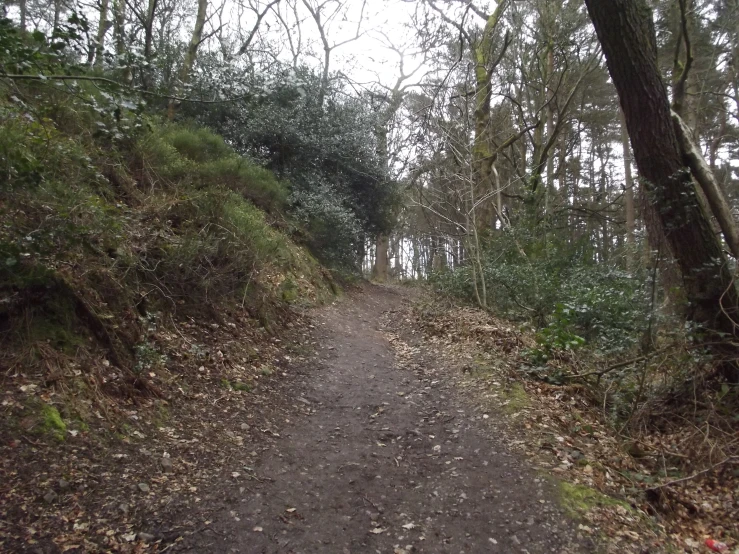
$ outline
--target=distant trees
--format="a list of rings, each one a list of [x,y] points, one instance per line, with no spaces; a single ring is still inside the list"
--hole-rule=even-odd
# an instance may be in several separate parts
[[[728,339],[734,336],[737,305],[734,277],[739,241],[736,221],[739,174],[730,162],[739,148],[739,109],[736,69],[739,64],[739,5],[733,0],[660,0],[654,3],[656,28],[648,28],[653,16],[645,0],[536,2],[482,2],[428,0],[418,4],[413,20],[418,38],[427,41],[430,62],[426,80],[407,97],[402,108],[414,136],[414,160],[405,177],[411,185],[401,227],[388,241],[406,252],[391,257],[390,272],[408,276],[431,275],[442,289],[466,296],[481,306],[547,325],[565,321],[597,332],[602,348],[653,347],[652,320],[680,314],[729,349],[720,353],[732,359],[737,355]],[[662,284],[649,292],[647,278]]]

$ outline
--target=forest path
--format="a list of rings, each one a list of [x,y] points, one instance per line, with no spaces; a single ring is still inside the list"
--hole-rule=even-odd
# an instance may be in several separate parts
[[[408,301],[408,294],[399,288],[368,286],[364,290],[317,312],[315,322],[320,364],[302,383],[304,414],[286,423],[272,449],[261,456],[248,487],[231,486],[228,495],[237,499],[214,519],[208,529],[173,545],[176,552],[221,553],[447,553],[512,552],[548,553],[586,551],[573,540],[573,525],[558,507],[557,495],[550,482],[505,449],[505,438],[493,436],[493,431],[454,390],[453,384],[425,380],[395,366],[391,347],[381,328],[382,318],[402,318],[401,305]]]

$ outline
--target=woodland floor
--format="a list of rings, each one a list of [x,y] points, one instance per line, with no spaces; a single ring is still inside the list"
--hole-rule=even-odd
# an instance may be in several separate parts
[[[404,324],[402,307],[410,293],[399,288],[369,286],[364,291],[318,312],[316,322],[319,351],[317,366],[303,378],[299,400],[309,409],[286,424],[268,452],[249,471],[254,477],[247,487],[231,483],[222,492],[229,504],[209,524],[208,531],[195,534],[175,545],[175,552],[249,553],[254,552],[390,553],[539,552],[592,551],[562,510],[554,485],[506,448],[506,437],[496,432],[448,380],[432,378],[397,366],[386,330],[401,328],[409,337],[416,333]]]
[[[739,495],[732,481],[688,479],[681,495],[662,496],[663,512],[644,501],[644,485],[633,477],[650,473],[650,465],[625,453],[581,388],[523,380],[516,370],[520,354],[533,340],[509,324],[480,311],[431,301],[414,288],[366,285],[330,305],[295,315],[279,338],[255,326],[241,312],[222,313],[218,323],[183,317],[173,331],[157,330],[150,339],[169,361],[163,370],[148,374],[163,398],[100,399],[82,424],[67,419],[66,437],[53,438],[39,426],[34,406],[69,407],[76,397],[73,390],[48,386],[31,374],[3,372],[0,429],[0,552],[44,554],[117,552],[122,553],[412,553],[709,552],[703,541],[709,536],[727,541],[731,553],[737,554]]]

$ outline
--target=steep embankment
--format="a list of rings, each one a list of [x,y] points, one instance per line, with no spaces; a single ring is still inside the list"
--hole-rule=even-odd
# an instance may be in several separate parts
[[[159,124],[135,112],[106,113],[75,101],[72,92],[30,88],[0,108],[0,311],[0,551],[129,551],[149,537],[136,535],[137,523],[185,497],[196,498],[200,488],[220,476],[223,459],[263,429],[271,409],[263,405],[291,355],[280,342],[299,319],[299,310],[335,294],[330,276],[308,252],[290,239],[299,233],[285,216],[287,189],[272,174],[236,154],[221,138],[203,129]],[[290,344],[299,357],[302,340],[295,330]]]

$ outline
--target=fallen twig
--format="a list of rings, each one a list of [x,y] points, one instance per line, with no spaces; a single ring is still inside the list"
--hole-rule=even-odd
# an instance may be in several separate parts
[[[671,486],[694,479],[713,470],[718,467],[727,463],[739,462],[739,456],[731,456],[705,469],[686,477],[667,482],[653,487],[649,487],[646,491],[652,491]]]

